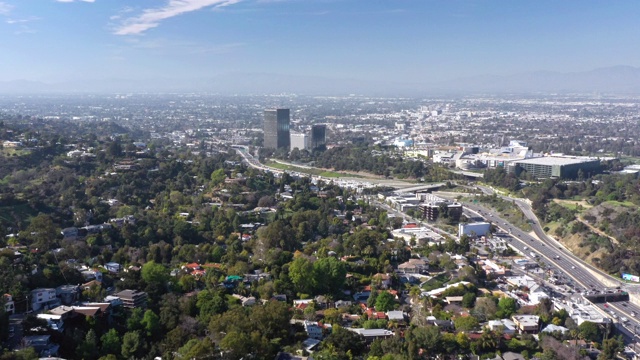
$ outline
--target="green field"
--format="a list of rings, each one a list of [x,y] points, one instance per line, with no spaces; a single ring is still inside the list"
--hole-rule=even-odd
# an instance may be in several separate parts
[[[613,205],[611,206],[630,207],[634,208],[638,206],[629,201],[623,201],[625,202],[617,201],[606,201],[602,204]]]

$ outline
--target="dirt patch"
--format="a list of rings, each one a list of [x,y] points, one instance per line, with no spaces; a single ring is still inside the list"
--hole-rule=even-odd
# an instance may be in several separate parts
[[[601,248],[595,251],[596,252],[591,252],[589,246],[580,246],[581,243],[583,243],[583,235],[579,234],[574,234],[560,239],[560,242],[575,255],[584,260],[597,267],[597,259],[601,259],[608,253],[607,249]]]

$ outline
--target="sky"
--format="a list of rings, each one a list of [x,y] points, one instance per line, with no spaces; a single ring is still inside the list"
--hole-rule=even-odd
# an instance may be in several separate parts
[[[0,81],[25,80],[51,82],[111,79],[147,79],[157,77],[184,79],[213,77],[222,74],[253,73],[402,82],[434,82],[480,75],[506,75],[539,70],[567,72],[619,65],[640,66],[640,0],[603,1],[579,0],[554,1],[412,0],[0,0]]]

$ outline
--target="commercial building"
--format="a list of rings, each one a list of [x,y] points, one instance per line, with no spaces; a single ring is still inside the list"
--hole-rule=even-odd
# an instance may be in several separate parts
[[[531,334],[539,332],[539,316],[535,315],[515,315],[511,318],[515,324],[517,329],[518,329],[519,333],[527,333]]]
[[[308,150],[309,148],[309,138],[306,134],[302,133],[291,133],[290,138],[290,148],[293,149],[297,148],[300,150]]]
[[[473,223],[459,223],[459,237],[466,235],[473,238],[487,235],[490,231],[491,224],[487,222],[477,222]]]
[[[264,111],[264,147],[275,149],[285,148],[288,150],[290,147],[290,109],[269,109]]]
[[[429,194],[426,195],[425,202],[419,205],[419,208],[424,218],[430,221],[435,221],[441,216],[445,216],[456,222],[459,221],[463,211],[462,206],[460,203],[448,200]]]
[[[560,178],[567,179],[578,178],[581,172],[585,178],[600,172],[601,168],[600,164],[600,160],[587,158],[563,157],[557,157],[542,157],[515,161],[509,164],[508,171],[514,173],[519,177],[522,173],[526,173],[535,178]]]
[[[316,124],[311,127],[310,132],[309,141],[309,145],[312,150],[326,147],[326,124]]]

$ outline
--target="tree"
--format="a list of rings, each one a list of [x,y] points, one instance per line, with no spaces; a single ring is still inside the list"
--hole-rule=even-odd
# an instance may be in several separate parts
[[[479,322],[477,318],[473,316],[459,316],[454,319],[454,325],[457,331],[469,331],[474,330],[479,326]]]
[[[360,356],[366,348],[366,343],[364,337],[361,335],[346,329],[340,326],[334,326],[332,333],[322,342],[322,349],[335,349],[336,352],[343,355],[350,351],[353,356]]]
[[[386,312],[394,309],[395,304],[395,300],[394,296],[390,293],[386,291],[384,291],[377,295],[375,306],[375,307],[377,311],[381,311]]]
[[[121,353],[124,358],[129,358],[139,356],[144,348],[142,339],[139,331],[134,331],[132,332],[128,332],[124,334],[122,341]]]
[[[420,327],[412,328],[407,335],[408,351],[411,357],[418,357],[421,350],[423,350],[429,354],[439,354],[442,350],[442,335],[439,329],[434,326],[427,326],[425,327]]]
[[[83,342],[79,345],[78,351],[81,355],[82,359],[89,360],[97,359],[98,355],[97,342],[97,337],[95,331],[91,328],[87,333]]]
[[[212,172],[210,177],[213,186],[217,186],[223,183],[226,178],[226,175],[223,168],[216,170]]]
[[[310,294],[313,290],[313,264],[306,258],[301,256],[296,258],[289,266],[289,276],[295,287],[298,292]]]
[[[215,350],[213,344],[209,338],[206,337],[201,340],[197,339],[192,339],[188,341],[185,345],[180,348],[177,352],[180,358],[188,359],[192,359],[203,358],[210,356]]]
[[[479,319],[477,320],[484,321],[493,318],[496,312],[496,304],[493,298],[487,297],[481,297],[476,299],[476,303],[472,312],[473,315]]]
[[[621,338],[616,337],[612,337],[612,338],[604,340],[602,343],[602,352],[598,355],[597,360],[613,360],[617,358],[618,353],[624,351],[624,343]]]
[[[317,260],[313,265],[313,281],[315,293],[325,294],[330,293],[335,293],[341,290],[345,282],[347,271],[345,263],[338,260],[332,257],[328,257]]]
[[[159,335],[159,317],[151,310],[146,310],[142,319],[141,324],[146,332],[147,336],[150,337],[154,335]]]
[[[41,213],[31,219],[31,220],[26,230],[26,237],[31,241],[32,245],[38,248],[41,252],[45,252],[52,248],[53,245],[60,232],[59,228],[55,224],[50,216]]]
[[[468,292],[463,295],[462,304],[462,306],[466,308],[471,308],[474,306],[476,299],[476,294],[472,292]]]
[[[106,354],[114,354],[114,355],[119,353],[121,348],[120,342],[120,338],[117,331],[112,328],[101,337],[100,340],[102,345],[101,348],[101,353]]]
[[[160,287],[164,287],[169,278],[169,271],[164,266],[153,261],[149,261],[142,266],[141,273],[142,278],[147,284],[152,285],[156,285]]]
[[[596,323],[585,321],[578,326],[578,330],[581,337],[586,340],[596,342],[600,340],[602,336],[601,331],[599,327]]]
[[[516,302],[514,298],[508,297],[502,297],[498,302],[498,311],[496,314],[497,317],[502,318],[508,318],[512,316],[516,311]]]
[[[252,348],[251,340],[248,334],[242,332],[232,331],[225,335],[220,344],[220,348],[226,351],[225,358],[233,360],[237,360],[241,359],[251,352]]]

